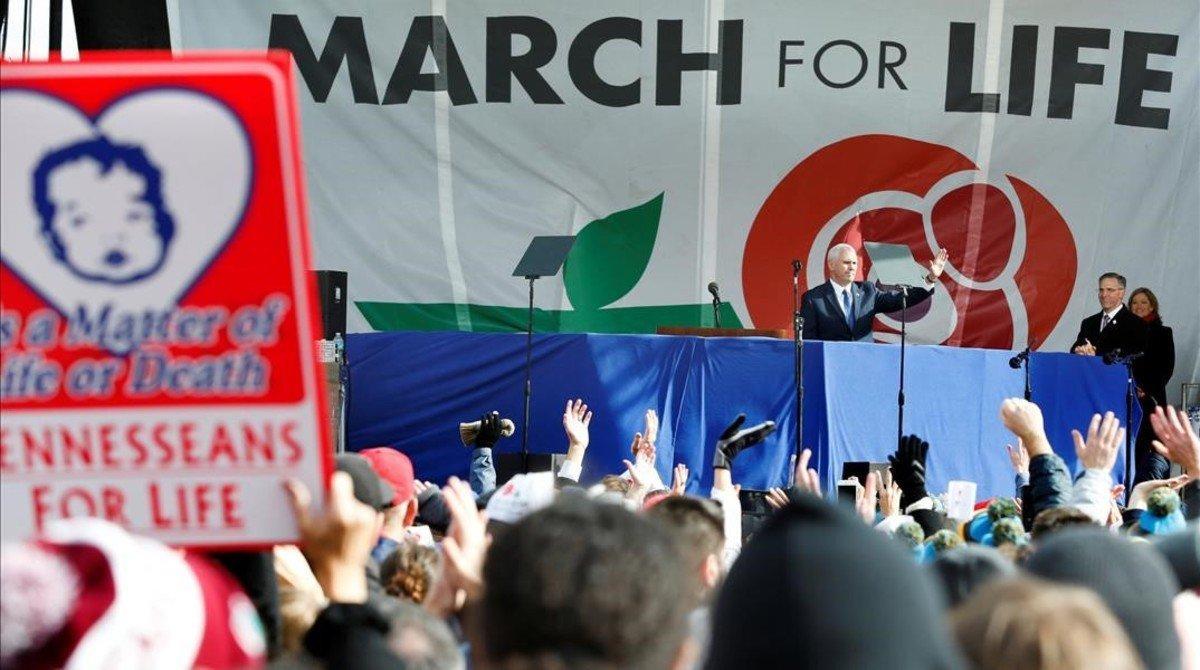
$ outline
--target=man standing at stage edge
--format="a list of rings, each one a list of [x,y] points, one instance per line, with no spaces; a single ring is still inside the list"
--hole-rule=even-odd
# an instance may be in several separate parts
[[[903,299],[901,291],[881,291],[873,282],[853,281],[858,271],[859,259],[853,246],[842,242],[831,248],[827,255],[828,281],[805,292],[802,298],[801,315],[804,319],[803,336],[804,340],[847,341],[872,341],[872,324],[876,314],[901,311]],[[908,306],[912,307],[930,297],[947,261],[947,251],[943,247],[929,264],[929,273],[925,276],[926,288],[908,288]]]
[[[1126,281],[1125,277],[1114,272],[1106,272],[1100,276],[1097,293],[1101,311],[1082,320],[1079,333],[1072,349],[1073,353],[1085,355],[1099,355],[1114,354],[1125,356],[1144,351],[1146,332],[1144,321],[1124,308]]]
[[[1075,354],[1111,357],[1120,357],[1144,353],[1148,334],[1146,323],[1140,318],[1124,307],[1126,277],[1114,272],[1106,272],[1100,276],[1097,293],[1102,312],[1084,318],[1072,350]],[[1154,452],[1147,437],[1152,435],[1149,417],[1158,402],[1142,392],[1140,402],[1143,414],[1135,456],[1136,472],[1134,484],[1151,479],[1161,479],[1169,476],[1169,461]],[[1141,370],[1135,368],[1135,381],[1140,390],[1143,384],[1139,378]]]

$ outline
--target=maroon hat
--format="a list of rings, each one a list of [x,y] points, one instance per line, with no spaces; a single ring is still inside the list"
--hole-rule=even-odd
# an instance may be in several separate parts
[[[412,500],[415,494],[414,483],[414,472],[412,464],[409,458],[401,452],[389,447],[375,447],[358,452],[360,456],[366,459],[381,479],[388,483],[395,492],[391,502],[393,506]]]

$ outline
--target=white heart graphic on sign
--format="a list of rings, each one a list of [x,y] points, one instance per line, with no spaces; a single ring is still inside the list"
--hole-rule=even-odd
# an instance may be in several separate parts
[[[222,103],[207,95],[181,88],[155,88],[138,91],[112,102],[93,120],[72,105],[53,96],[25,89],[7,89],[0,93],[0,136],[4,137],[4,150],[0,156],[0,211],[4,232],[0,259],[55,309],[70,319],[82,314],[91,321],[172,310],[215,260],[241,224],[252,189],[253,162],[248,137],[238,117]]]

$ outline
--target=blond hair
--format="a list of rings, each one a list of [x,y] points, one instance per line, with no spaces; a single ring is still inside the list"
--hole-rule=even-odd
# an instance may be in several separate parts
[[[1080,587],[1060,585],[1032,578],[1019,578],[994,582],[983,587],[950,614],[950,623],[961,648],[972,666],[978,670],[1017,668],[1032,670],[1135,670],[1143,667],[1127,635],[1101,598],[1091,591]]]

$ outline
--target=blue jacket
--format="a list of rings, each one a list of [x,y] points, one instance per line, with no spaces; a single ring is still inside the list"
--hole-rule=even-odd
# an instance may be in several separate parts
[[[804,319],[803,334],[804,340],[847,341],[872,341],[872,323],[876,314],[900,311],[902,304],[902,295],[899,290],[882,292],[873,283],[853,282],[854,311],[855,319],[852,330],[847,324],[837,296],[830,283],[826,282],[805,292],[801,301],[801,315]],[[910,308],[932,296],[932,290],[921,288],[911,288],[908,292],[908,304]]]

